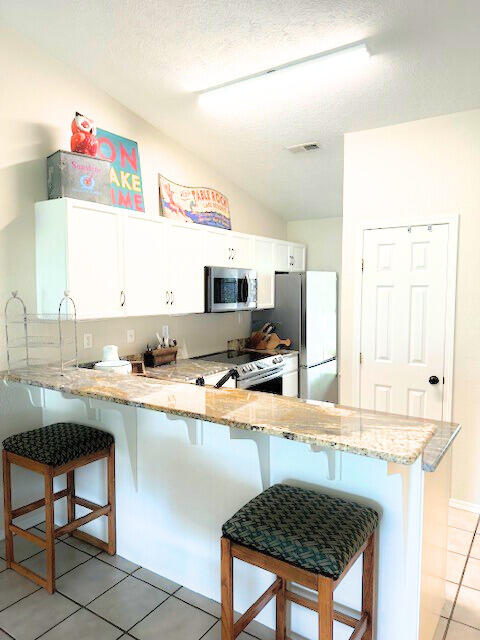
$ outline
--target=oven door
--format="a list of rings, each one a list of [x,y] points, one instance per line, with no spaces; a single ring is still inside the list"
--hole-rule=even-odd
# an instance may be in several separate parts
[[[207,312],[223,312],[255,309],[257,305],[257,279],[256,272],[252,270],[216,267],[206,267],[206,305],[205,307]]]
[[[283,376],[282,378],[283,367],[281,367],[262,375],[257,375],[250,378],[237,380],[237,388],[246,389],[253,391],[258,391],[280,395],[283,395]]]

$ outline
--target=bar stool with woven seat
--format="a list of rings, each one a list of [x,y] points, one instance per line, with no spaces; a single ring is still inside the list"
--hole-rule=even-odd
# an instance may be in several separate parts
[[[3,467],[6,565],[45,588],[50,593],[55,592],[55,540],[66,533],[98,547],[114,556],[116,549],[115,506],[115,460],[114,439],[111,434],[85,425],[70,423],[58,423],[14,435],[3,440]],[[74,470],[102,458],[107,458],[108,501],[106,505],[102,506],[79,497],[75,495],[75,485]],[[44,476],[45,497],[13,510],[11,496],[11,464],[21,466]],[[46,550],[46,580],[14,560],[13,534],[19,535]],[[44,506],[45,510],[46,534],[44,539],[12,523],[13,519]],[[108,543],[82,531],[76,531],[79,527],[103,515],[108,517]],[[54,501],[67,497],[67,525],[54,529]],[[67,485],[65,489],[53,493],[53,479],[63,474],[67,474]],[[88,514],[76,520],[75,511],[76,504],[91,510]]]
[[[221,542],[222,554],[222,640],[234,640],[260,612],[272,598],[276,596],[276,640],[286,640],[286,602],[291,601],[318,612],[319,640],[332,640],[334,619],[354,628],[350,640],[373,640],[374,609],[375,535],[379,520],[377,512],[371,508],[346,500],[287,485],[279,484],[271,487],[248,503],[223,525]],[[233,605],[233,557],[277,575],[276,580],[235,623]],[[361,554],[363,554],[363,582],[362,611],[359,619],[334,611],[333,592]],[[318,592],[318,598],[315,602],[288,589],[288,582],[299,584]]]

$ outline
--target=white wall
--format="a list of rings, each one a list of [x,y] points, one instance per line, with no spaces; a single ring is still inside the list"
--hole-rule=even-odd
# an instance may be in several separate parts
[[[460,218],[456,316],[453,419],[462,424],[463,430],[454,447],[452,494],[454,498],[480,504],[480,283],[480,110],[470,111],[417,121],[401,125],[348,134],[345,141],[342,313],[341,339],[342,343],[342,371],[349,371],[355,355],[352,342],[353,293],[354,261],[355,224],[362,220],[394,216],[400,222],[405,218],[459,214]],[[340,400],[348,405],[352,397],[352,382],[350,376],[342,375]]]
[[[46,156],[60,148],[69,149],[71,120],[77,110],[95,119],[97,126],[136,140],[139,146],[146,214],[153,216],[159,215],[158,172],[178,182],[216,188],[229,197],[233,228],[238,231],[270,236],[272,227],[279,238],[285,237],[286,225],[284,221],[262,206],[223,175],[188,152],[153,127],[58,61],[48,56],[28,42],[4,30],[0,30],[0,119],[2,134],[2,150],[0,158],[0,191],[2,195],[0,210],[0,324],[3,324],[3,307],[11,289],[15,287],[26,300],[30,309],[35,308],[34,278],[34,202],[46,199]],[[195,352],[205,343],[209,349],[224,348],[226,339],[244,336],[249,329],[248,316],[241,314],[240,319],[222,315],[221,320],[217,317],[205,319],[193,325],[190,318],[178,318],[172,321],[177,336],[188,335],[188,352]],[[127,328],[135,328],[137,333],[136,347],[152,338],[151,331],[169,321],[161,318],[154,322],[137,319],[94,324],[99,341],[104,341],[111,330],[123,353]],[[3,328],[0,332],[0,371],[5,365]]]
[[[295,242],[304,243],[307,247],[307,262],[306,269],[313,270],[335,271],[340,274],[341,270],[342,254],[342,225],[343,219],[340,217],[332,217],[328,218],[312,219],[287,222],[287,239]]]

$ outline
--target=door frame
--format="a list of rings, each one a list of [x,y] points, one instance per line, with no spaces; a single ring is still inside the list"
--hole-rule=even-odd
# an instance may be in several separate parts
[[[353,406],[360,407],[360,395],[361,373],[360,366],[361,338],[362,300],[363,274],[362,267],[364,236],[365,231],[391,228],[423,226],[445,224],[449,224],[448,245],[445,340],[444,355],[444,377],[442,413],[444,421],[452,421],[452,415],[454,348],[456,297],[459,217],[458,214],[434,216],[378,219],[360,222],[357,226],[355,241],[355,265],[359,266],[355,269],[353,287],[353,345],[352,372]]]

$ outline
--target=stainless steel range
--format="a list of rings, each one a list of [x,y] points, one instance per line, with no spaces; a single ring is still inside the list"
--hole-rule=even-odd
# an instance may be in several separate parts
[[[244,351],[225,351],[198,357],[198,359],[207,360],[227,364],[230,370],[234,370],[238,373],[231,376],[236,378],[236,384],[237,388],[246,389],[250,389],[280,394],[282,393],[282,373],[285,366],[285,361],[282,355],[267,355],[256,352]]]

